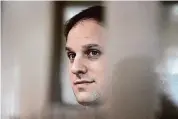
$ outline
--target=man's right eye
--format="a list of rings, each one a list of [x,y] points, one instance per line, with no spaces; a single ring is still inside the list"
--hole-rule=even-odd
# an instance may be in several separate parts
[[[67,54],[70,61],[72,62],[74,59],[76,55],[75,53],[69,52]]]

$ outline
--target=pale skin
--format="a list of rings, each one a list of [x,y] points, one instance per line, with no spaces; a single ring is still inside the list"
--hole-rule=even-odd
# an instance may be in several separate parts
[[[105,66],[104,39],[104,27],[102,26],[96,21],[92,19],[86,19],[88,20],[83,20],[78,22],[69,32],[68,36],[67,37],[66,48],[66,52],[69,59],[69,66],[70,78],[72,85],[73,91],[79,104],[86,105],[92,105],[101,104],[101,100],[104,92],[103,93],[104,81]]]

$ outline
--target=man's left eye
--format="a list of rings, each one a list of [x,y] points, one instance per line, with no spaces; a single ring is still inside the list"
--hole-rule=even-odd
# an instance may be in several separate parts
[[[90,58],[96,58],[100,56],[101,52],[98,50],[90,50],[87,52],[87,56]]]
[[[88,54],[91,56],[94,56],[99,54],[99,52],[97,51],[92,51]]]

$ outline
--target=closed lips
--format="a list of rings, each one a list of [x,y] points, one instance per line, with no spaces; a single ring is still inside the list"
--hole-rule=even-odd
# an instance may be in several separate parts
[[[76,81],[74,82],[75,86],[77,84],[82,84],[89,83],[93,83],[95,81],[91,81],[82,80],[78,81]]]

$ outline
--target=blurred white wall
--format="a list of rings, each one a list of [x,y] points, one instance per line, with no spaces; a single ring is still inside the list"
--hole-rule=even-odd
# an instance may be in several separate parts
[[[23,1],[17,2],[8,1],[3,3],[2,10],[2,115],[4,118],[8,116],[29,116],[29,114],[37,113],[41,111],[47,100],[47,95],[50,63],[51,52],[52,35],[51,37],[52,31],[52,2],[21,2]]]

